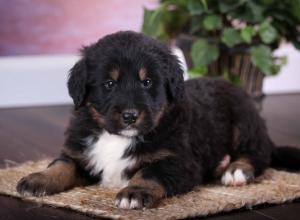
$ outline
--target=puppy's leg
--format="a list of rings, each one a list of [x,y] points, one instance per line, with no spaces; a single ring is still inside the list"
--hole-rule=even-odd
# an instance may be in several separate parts
[[[253,100],[243,91],[237,87],[232,87],[226,94],[228,97],[228,102],[230,107],[232,126],[232,145],[230,148],[230,155],[233,160],[233,162],[224,174],[222,180],[225,185],[240,185],[249,182],[255,177],[259,176],[271,163],[271,157],[274,145],[269,136],[264,121],[260,116],[253,104]]]
[[[255,177],[259,176],[270,164],[271,158],[271,150],[273,146],[269,138],[263,133],[257,133],[255,138],[247,135],[242,136],[242,142],[238,145],[231,157],[236,158],[228,167],[223,174],[221,181],[224,185],[235,186],[243,185],[253,181]]]
[[[116,196],[115,205],[120,208],[127,209],[136,209],[149,208],[153,207],[163,198],[186,192],[191,190],[193,186],[200,183],[195,179],[195,175],[190,175],[194,171],[198,173],[196,170],[190,170],[184,165],[185,161],[181,161],[174,158],[170,159],[171,158],[158,161],[153,163],[137,172],[130,181],[128,186],[122,189]]]
[[[158,202],[161,198],[165,197],[166,193],[164,187],[159,183],[155,180],[142,178],[142,172],[138,172],[130,181],[128,186],[123,189],[118,193],[115,201],[115,205],[120,208],[127,209],[140,209],[144,207],[149,208],[154,206],[156,202]]]
[[[23,178],[18,182],[17,187],[17,191],[21,194],[27,196],[39,196],[48,195],[61,192],[76,186],[81,185],[85,185],[86,183],[84,179],[80,177],[77,171],[74,161],[68,158],[59,158],[50,163],[47,169],[41,172],[33,173]]]
[[[227,186],[239,186],[244,185],[253,181],[254,179],[254,168],[251,164],[249,160],[249,159],[244,158],[240,158],[229,165],[223,174],[221,180],[222,184],[226,185]]]

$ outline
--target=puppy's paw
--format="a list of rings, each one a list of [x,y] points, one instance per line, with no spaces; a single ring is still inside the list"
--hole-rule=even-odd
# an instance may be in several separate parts
[[[243,161],[237,161],[233,163],[229,165],[229,166],[223,174],[221,180],[222,184],[228,186],[241,186],[251,182],[254,180],[254,170],[250,163]]]
[[[115,202],[116,207],[124,209],[137,209],[148,208],[152,208],[156,202],[157,202],[158,198],[156,198],[150,190],[144,187],[134,186],[130,186],[123,189],[118,193],[116,197]]]
[[[24,196],[36,196],[38,197],[51,194],[53,193],[53,189],[51,188],[51,184],[49,180],[46,175],[41,172],[37,173],[33,173],[19,180],[19,181],[16,188],[19,193]]]

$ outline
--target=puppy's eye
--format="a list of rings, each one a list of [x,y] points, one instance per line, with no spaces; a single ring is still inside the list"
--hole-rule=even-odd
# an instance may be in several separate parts
[[[112,89],[114,86],[115,88],[116,82],[112,80],[108,80],[104,83],[104,87],[108,90]]]
[[[144,79],[146,80],[141,81],[142,87],[145,88],[150,88],[152,85],[152,80],[149,78]]]

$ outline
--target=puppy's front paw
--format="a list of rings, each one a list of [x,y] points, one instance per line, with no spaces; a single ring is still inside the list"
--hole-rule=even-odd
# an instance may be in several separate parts
[[[46,175],[40,172],[38,173],[33,173],[27,176],[22,178],[18,183],[16,188],[19,193],[24,196],[36,196],[38,197],[46,195],[51,194],[53,193],[53,189],[51,189],[49,181]]]
[[[130,186],[123,189],[118,193],[116,197],[115,204],[118,208],[127,209],[137,209],[148,208],[152,208],[158,200],[155,196],[151,191],[151,190],[144,187],[134,186]]]

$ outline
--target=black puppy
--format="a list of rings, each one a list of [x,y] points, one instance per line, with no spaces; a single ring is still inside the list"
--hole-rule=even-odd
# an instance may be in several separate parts
[[[30,174],[19,181],[17,189],[20,194],[39,196],[61,192],[76,186],[97,183],[111,187],[122,187],[116,198],[116,206],[121,208],[136,209],[153,206],[162,198],[191,191],[195,186],[218,177],[223,184],[233,186],[246,184],[262,173],[273,161],[274,165],[284,165],[290,168],[300,168],[300,151],[293,148],[275,148],[267,133],[264,123],[255,109],[250,98],[240,89],[225,81],[202,78],[183,82],[183,72],[176,58],[164,44],[140,34],[132,32],[119,32],[100,39],[97,43],[83,49],[82,58],[71,70],[68,84],[69,92],[75,103],[74,116],[66,133],[66,141],[60,157],[55,160],[42,172]],[[281,160],[280,152],[284,153],[285,160]]]

